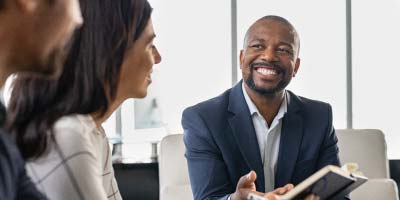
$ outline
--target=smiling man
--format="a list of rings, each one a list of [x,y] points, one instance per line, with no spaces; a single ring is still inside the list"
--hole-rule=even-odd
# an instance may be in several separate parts
[[[321,168],[329,164],[339,165],[337,139],[332,123],[332,110],[329,104],[301,97],[285,89],[299,69],[300,61],[298,57],[300,45],[298,33],[292,25],[284,18],[277,16],[265,16],[254,23],[247,31],[244,42],[244,47],[240,54],[240,64],[243,80],[236,85],[219,96],[186,109],[183,114],[182,123],[184,130],[184,140],[191,184],[195,200],[210,199],[226,199],[237,200],[246,199],[249,192],[255,192],[281,194],[291,189],[286,184],[292,183],[296,185]],[[251,175],[246,176],[252,169],[256,175]],[[273,190],[285,186],[286,190]]]

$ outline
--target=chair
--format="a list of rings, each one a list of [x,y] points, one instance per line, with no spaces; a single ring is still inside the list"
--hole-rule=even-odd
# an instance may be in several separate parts
[[[351,162],[358,163],[361,171],[369,178],[368,182],[356,189],[350,195],[351,200],[374,200],[378,199],[393,200],[399,200],[397,185],[394,181],[390,179],[389,168],[389,164],[386,152],[386,144],[384,135],[382,131],[373,129],[343,129],[337,131],[339,151],[339,156],[342,163]]]
[[[370,179],[370,180],[355,190],[350,194],[350,198],[353,200],[399,200],[397,185],[396,184],[393,180],[389,179]]]
[[[339,139],[339,146],[340,150],[339,155],[342,163],[351,162],[355,162],[360,165],[360,169],[370,180],[359,188],[351,193],[351,199],[356,200],[374,200],[378,199],[393,200],[398,200],[398,193],[396,183],[392,180],[388,179],[389,177],[388,162],[386,154],[386,145],[383,133],[378,130],[357,130],[350,129],[346,130],[337,130],[337,135]],[[169,135],[163,138],[161,142],[159,162],[160,190],[160,200],[193,200],[188,174],[187,163],[184,154],[183,134]]]
[[[184,151],[183,136],[181,133],[176,135],[169,135],[163,138],[160,146],[159,167],[160,189],[160,200],[192,200],[193,198],[189,180],[187,164],[186,160],[184,156]]]
[[[359,164],[360,169],[368,178],[373,179],[390,179],[389,170],[389,165],[387,156],[386,151],[386,144],[385,140],[384,135],[381,130],[367,129],[363,130],[351,129],[345,129],[341,130],[336,130],[339,141],[338,143],[339,149],[339,156],[341,160],[342,164],[349,162],[355,162]]]

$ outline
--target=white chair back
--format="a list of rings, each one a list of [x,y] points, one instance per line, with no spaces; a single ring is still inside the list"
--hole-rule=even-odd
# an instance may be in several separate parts
[[[183,142],[183,134],[177,134],[175,135],[169,135],[163,138],[161,142],[160,149],[159,164],[160,196],[160,200],[192,200],[193,198],[188,173],[187,163],[184,154],[185,150]]]
[[[363,130],[351,129],[345,129],[341,130],[336,130],[339,142],[338,141],[339,151],[339,156],[342,164],[349,162],[354,162],[358,163],[361,171],[370,179],[386,179],[390,178],[389,171],[389,165],[387,156],[386,151],[386,144],[384,135],[381,130],[367,129]]]
[[[393,180],[389,179],[373,179],[369,180],[351,193],[349,197],[353,200],[399,200],[397,185],[396,184]]]

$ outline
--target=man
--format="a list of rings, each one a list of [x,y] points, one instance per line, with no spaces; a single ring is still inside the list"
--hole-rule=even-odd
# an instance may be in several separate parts
[[[183,113],[182,123],[184,130],[184,140],[191,184],[193,193],[196,200],[205,199],[229,199],[233,200],[246,199],[248,193],[258,191],[262,193],[272,191],[289,183],[297,184],[327,164],[339,165],[337,139],[332,124],[332,112],[329,104],[300,97],[285,89],[288,84],[298,71],[301,61],[298,57],[300,44],[298,35],[294,27],[284,18],[277,16],[265,16],[254,23],[247,32],[244,41],[244,47],[240,54],[240,63],[243,80],[236,85],[219,96],[186,109]],[[255,171],[257,179],[250,179],[243,178],[251,170]],[[243,180],[248,180],[247,184],[242,184]]]
[[[23,71],[30,72],[40,72],[47,75],[57,75],[62,65],[60,59],[62,56],[61,52],[76,27],[82,23],[82,19],[78,0],[0,0],[0,86],[2,88],[8,76],[14,73]],[[25,164],[17,148],[8,136],[8,132],[0,128],[0,200],[27,199],[46,199],[43,195],[39,193],[27,175],[24,168]],[[5,118],[5,110],[3,104],[0,104],[0,124],[2,128]]]

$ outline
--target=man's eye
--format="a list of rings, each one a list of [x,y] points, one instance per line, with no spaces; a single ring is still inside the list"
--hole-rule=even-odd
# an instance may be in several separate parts
[[[278,48],[277,51],[278,52],[287,54],[292,55],[293,54],[291,50],[283,48]]]
[[[251,45],[252,48],[257,49],[261,49],[264,47],[262,45],[256,44],[255,45]]]

